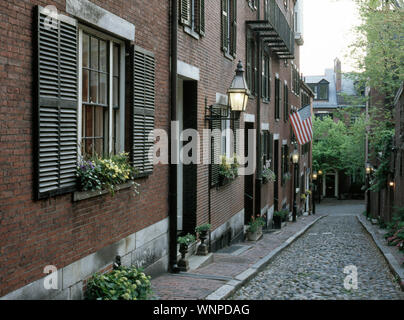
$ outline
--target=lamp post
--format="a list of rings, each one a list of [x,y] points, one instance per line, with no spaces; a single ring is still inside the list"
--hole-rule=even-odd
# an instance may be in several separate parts
[[[321,170],[319,170],[318,173],[320,183],[319,184],[318,190],[319,200],[319,204],[321,203],[322,185],[322,179],[323,171]]]
[[[314,196],[317,191],[317,183],[318,175],[317,171],[314,171],[312,175],[312,180],[315,182],[313,183],[314,189],[312,193],[312,198],[313,214],[317,213],[315,211],[315,200]]]
[[[293,218],[293,222],[296,222],[297,220],[297,213],[296,194],[296,183],[298,175],[297,172],[297,165],[299,161],[299,154],[297,149],[296,148],[292,154],[292,161],[294,168],[294,183],[293,196],[294,194],[293,203],[293,214],[292,212]]]
[[[372,171],[372,167],[370,163],[368,162],[367,161],[365,169],[366,175],[366,192],[367,196],[366,207],[366,216],[369,217],[370,213],[370,175]]]

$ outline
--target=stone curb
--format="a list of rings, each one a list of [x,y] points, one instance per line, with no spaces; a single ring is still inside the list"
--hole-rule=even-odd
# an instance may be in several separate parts
[[[365,230],[371,237],[386,261],[389,267],[393,274],[397,277],[402,291],[404,291],[404,269],[400,267],[399,263],[397,261],[393,255],[387,250],[386,250],[385,246],[381,243],[376,235],[367,225],[361,218],[360,216],[357,216],[358,221],[359,221]]]
[[[229,281],[224,285],[219,288],[215,291],[204,298],[203,300],[223,300],[227,298],[233,294],[241,287],[249,281],[254,277],[261,271],[281,252],[289,246],[309,229],[317,222],[327,216],[325,215],[318,218],[299,231],[288,239],[280,246],[271,251],[270,253],[261,259],[248,269],[234,277],[234,280]]]

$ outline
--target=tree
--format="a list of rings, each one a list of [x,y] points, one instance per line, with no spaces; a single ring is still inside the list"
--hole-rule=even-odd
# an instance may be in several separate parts
[[[315,170],[334,171],[336,170],[341,171],[348,175],[357,177],[360,182],[364,182],[365,142],[367,121],[364,114],[357,116],[355,121],[351,123],[350,113],[339,111],[337,114],[340,120],[335,121],[328,117],[323,120],[318,118],[314,120],[313,127],[314,133],[313,156],[313,165]]]
[[[358,6],[361,23],[356,29],[356,39],[350,46],[351,50],[350,55],[359,71],[354,73],[353,76],[361,87],[367,86],[376,90],[380,94],[385,96],[387,102],[383,107],[387,106],[391,108],[394,96],[404,79],[404,10],[400,7],[400,3],[396,1],[378,0],[355,0]]]

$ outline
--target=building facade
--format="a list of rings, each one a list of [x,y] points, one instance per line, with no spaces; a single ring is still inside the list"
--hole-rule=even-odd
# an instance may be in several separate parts
[[[117,255],[124,264],[142,267],[151,275],[174,270],[177,256],[176,236],[194,232],[195,226],[211,222],[210,249],[214,251],[235,242],[244,240],[245,226],[253,216],[265,216],[270,227],[274,211],[286,209],[292,212],[294,200],[299,213],[311,212],[310,198],[301,197],[311,186],[311,145],[297,146],[289,120],[289,114],[312,102],[312,92],[303,82],[299,73],[299,46],[303,45],[302,0],[270,1],[211,0],[149,1],[147,5],[138,1],[113,1],[65,0],[48,3],[37,0],[28,3],[18,2],[1,4],[0,11],[7,18],[2,29],[1,74],[3,79],[0,126],[1,137],[0,202],[0,298],[7,299],[80,299],[87,279],[95,272],[110,270]],[[135,181],[140,184],[140,196],[133,193],[130,180],[112,195],[107,192],[77,191],[76,168],[84,154],[112,154],[126,151],[138,172]],[[187,148],[197,141],[202,150],[208,150],[199,161],[188,163],[151,163],[148,153],[162,138],[148,139],[157,128],[168,132],[169,160],[195,153]],[[241,175],[226,185],[222,185],[218,165],[214,160],[224,156],[231,158],[235,152],[247,155],[250,151],[255,154],[253,174]],[[239,60],[244,67],[250,94],[246,112],[226,114],[227,94]],[[46,290],[43,284],[50,266],[57,267],[58,289]],[[233,129],[216,140],[203,135],[205,129]],[[262,183],[262,170],[270,167],[277,176],[275,183]],[[295,172],[290,157],[296,147],[300,156]],[[248,131],[236,135],[237,129],[252,129],[253,143],[248,138]],[[187,129],[197,130],[199,138],[187,133]]]
[[[334,69],[325,69],[325,74],[318,76],[307,76],[304,78],[306,83],[314,92],[313,110],[316,118],[330,117],[336,121],[341,120],[336,117],[336,113],[341,109],[348,108],[358,111],[352,113],[351,118],[344,121],[354,122],[359,113],[365,112],[366,106],[363,99],[365,92],[361,91],[356,88],[354,80],[342,72],[342,66],[340,61],[337,57],[334,61]],[[354,180],[355,178],[337,170],[334,172],[328,172],[320,177],[321,181],[319,183],[321,197],[348,198],[346,197],[363,198],[362,186],[362,182]]]

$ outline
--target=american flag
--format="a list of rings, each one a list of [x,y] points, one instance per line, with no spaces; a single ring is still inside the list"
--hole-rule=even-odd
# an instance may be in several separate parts
[[[313,137],[312,116],[311,110],[311,106],[307,105],[298,111],[290,114],[290,120],[296,137],[299,144],[303,145],[311,141]]]

